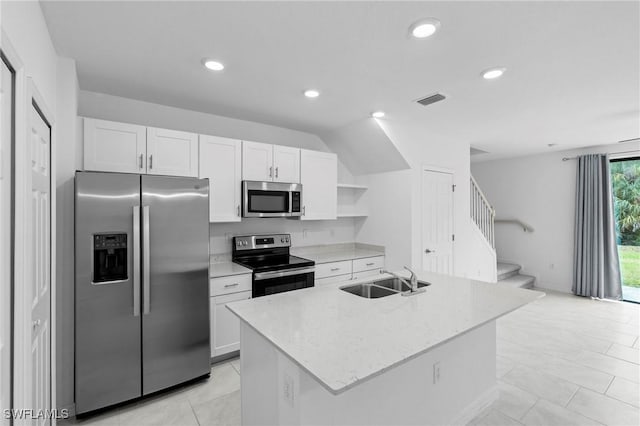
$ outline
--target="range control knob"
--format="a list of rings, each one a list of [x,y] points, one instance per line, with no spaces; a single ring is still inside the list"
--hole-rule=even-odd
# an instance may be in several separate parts
[[[285,242],[285,238],[283,236],[281,239],[282,244],[283,243]]]

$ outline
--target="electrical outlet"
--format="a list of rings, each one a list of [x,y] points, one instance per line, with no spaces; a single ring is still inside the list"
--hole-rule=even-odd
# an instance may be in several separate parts
[[[303,239],[306,239],[308,236],[308,231],[307,229],[303,229]]]
[[[283,395],[284,399],[290,406],[294,407],[294,385],[293,378],[288,375],[289,374],[283,373]]]
[[[231,233],[225,233],[224,236],[225,234],[225,239],[226,241],[230,241],[233,237],[233,234]]]
[[[433,364],[433,384],[437,384],[440,380],[440,362],[437,362]]]

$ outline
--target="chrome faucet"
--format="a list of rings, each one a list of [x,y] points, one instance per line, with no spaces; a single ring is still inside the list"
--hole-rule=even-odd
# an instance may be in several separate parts
[[[412,274],[411,275],[408,283],[405,278],[398,275],[393,272],[386,270],[382,269],[379,273],[384,274],[385,273],[393,276],[408,286],[409,290],[405,292],[402,292],[402,295],[407,296],[423,292],[426,290],[422,289],[418,289],[418,284],[417,275],[411,269],[406,266],[403,267]]]

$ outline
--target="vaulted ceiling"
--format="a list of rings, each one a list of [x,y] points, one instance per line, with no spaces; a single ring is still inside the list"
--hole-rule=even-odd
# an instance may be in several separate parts
[[[488,152],[488,159],[549,150],[547,144],[559,144],[553,150],[603,144],[640,136],[640,4],[636,2],[298,2],[99,2],[69,2],[43,1],[42,6],[58,54],[76,59],[80,85],[83,89],[292,128],[320,134],[330,132],[367,117],[371,111],[384,110],[388,124],[411,122],[424,128],[426,140],[463,141]],[[441,20],[440,30],[430,38],[419,40],[408,37],[408,26],[426,16]],[[502,79],[488,81],[481,78],[480,72],[495,65],[508,68]],[[220,73],[209,72],[199,63],[204,56],[219,59],[227,67]],[[413,101],[436,92],[444,93],[448,99],[426,108]],[[312,101],[301,94],[306,88],[317,88],[322,94]]]

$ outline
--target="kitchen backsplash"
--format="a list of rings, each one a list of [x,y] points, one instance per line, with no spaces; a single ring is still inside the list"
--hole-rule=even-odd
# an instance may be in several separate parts
[[[271,218],[247,218],[237,223],[210,223],[210,252],[213,257],[219,256],[223,258],[231,252],[231,240],[233,236],[278,233],[286,233],[291,234],[291,242],[293,247],[350,242],[355,241],[355,218],[345,218],[329,221],[303,221],[295,219]]]

